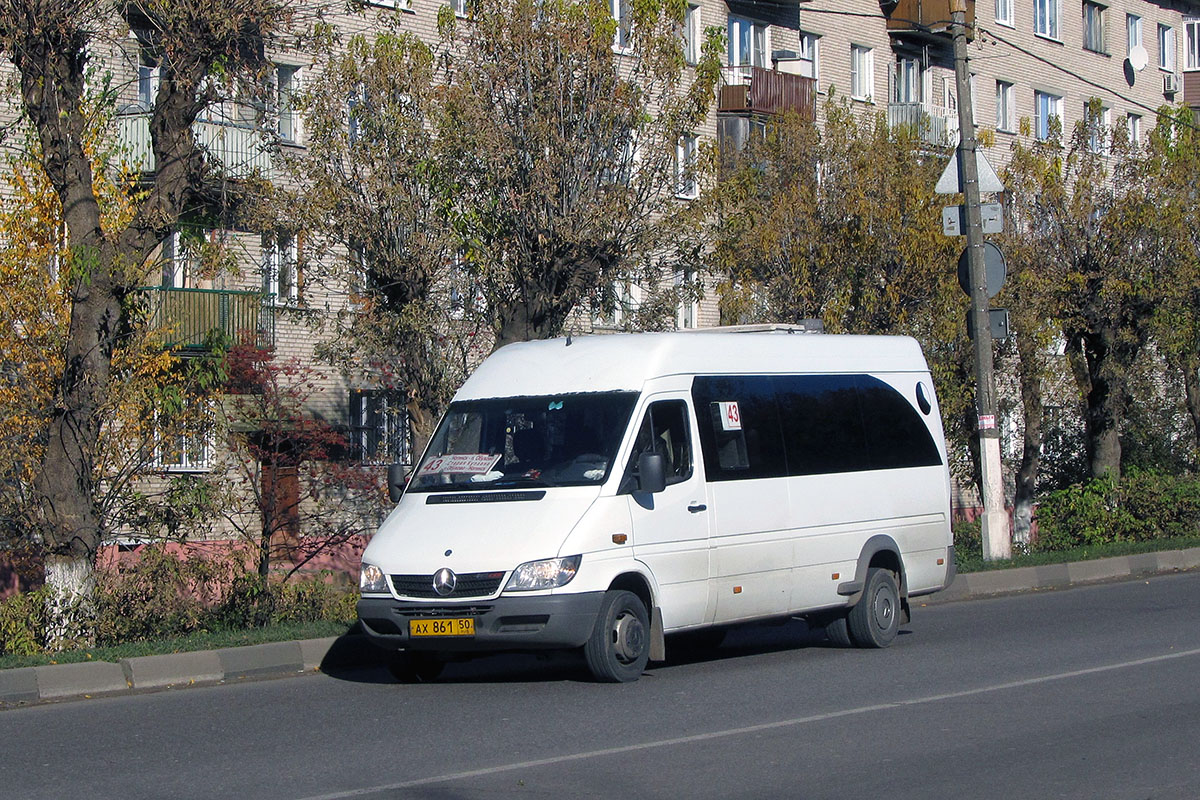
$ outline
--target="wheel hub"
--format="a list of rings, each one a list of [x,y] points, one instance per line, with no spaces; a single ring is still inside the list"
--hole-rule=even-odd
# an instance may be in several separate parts
[[[876,596],[875,605],[875,614],[880,627],[885,629],[890,627],[894,613],[894,608],[889,595],[885,592],[881,592]]]
[[[637,617],[631,614],[624,614],[615,621],[614,628],[614,652],[623,663],[630,663],[636,660],[644,649],[646,642],[646,636],[645,627]]]

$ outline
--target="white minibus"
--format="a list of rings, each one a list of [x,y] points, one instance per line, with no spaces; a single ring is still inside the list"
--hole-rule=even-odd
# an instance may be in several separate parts
[[[651,660],[663,660],[671,633],[717,642],[727,626],[754,620],[802,616],[842,646],[887,647],[908,618],[909,599],[945,588],[954,577],[949,475],[942,423],[927,363],[913,338],[780,333],[681,332],[587,336],[507,345],[490,356],[459,389],[410,477],[389,476],[399,501],[363,553],[358,613],[362,629],[376,644],[395,651],[394,672],[408,679],[429,679],[451,658],[498,651],[581,648],[591,673],[601,681],[635,681]]]

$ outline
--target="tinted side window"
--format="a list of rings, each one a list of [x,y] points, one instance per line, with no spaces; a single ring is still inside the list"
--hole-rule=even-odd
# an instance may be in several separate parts
[[[638,458],[644,452],[657,452],[664,457],[667,486],[690,479],[693,471],[692,450],[686,403],[682,399],[654,402],[646,411],[631,454],[622,483],[622,491],[629,491],[635,486],[638,473]]]
[[[807,375],[774,378],[787,450],[787,459],[790,475],[808,475],[861,471],[872,469],[858,390],[858,375]]]
[[[778,410],[770,377],[761,376],[700,376],[694,380],[692,392],[698,419],[707,480],[714,481],[777,477],[787,475]]]
[[[891,469],[938,465],[942,463],[940,453],[924,421],[916,409],[897,390],[880,380],[869,376],[858,376],[859,392],[872,469]]]

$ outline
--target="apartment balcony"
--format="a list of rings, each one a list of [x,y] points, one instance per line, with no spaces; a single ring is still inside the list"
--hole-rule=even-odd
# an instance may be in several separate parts
[[[273,160],[266,138],[251,125],[227,122],[199,121],[193,126],[197,141],[213,158],[225,177],[233,179],[244,179],[255,175],[270,176]],[[127,152],[130,165],[142,173],[153,173],[156,168],[149,130],[150,112],[140,111],[118,114],[117,119],[119,140]]]
[[[890,34],[901,34],[906,33],[931,35],[949,35],[951,26],[951,0],[881,0],[880,5],[887,19],[886,28]],[[975,0],[966,0],[966,10],[965,19],[968,39],[974,39],[975,8]]]
[[[718,98],[718,111],[722,113],[780,115],[793,111],[808,119],[814,119],[814,94],[815,82],[810,78],[761,67],[736,66],[724,68],[722,72],[723,79]]]
[[[211,336],[218,333],[233,343],[252,343],[262,347],[273,346],[275,336],[275,316],[270,302],[272,298],[259,292],[157,287],[146,287],[139,290],[145,295],[149,305],[148,326],[167,348],[186,352],[205,350]]]
[[[1200,71],[1187,71],[1182,73],[1183,102],[1194,110],[1200,110]]]
[[[889,103],[887,111],[890,127],[912,126],[921,140],[933,145],[944,146],[954,145],[958,142],[959,128],[957,112],[943,108],[934,107],[923,103]]]

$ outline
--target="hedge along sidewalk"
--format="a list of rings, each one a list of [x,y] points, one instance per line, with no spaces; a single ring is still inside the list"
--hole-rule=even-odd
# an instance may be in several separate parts
[[[359,634],[270,643],[222,649],[126,658],[115,662],[96,661],[0,670],[0,708],[72,698],[119,695],[142,691],[216,684],[250,678],[373,667],[382,663],[384,655]],[[959,574],[947,590],[915,600],[918,605],[927,605],[1027,591],[1057,589],[1075,585],[1200,569],[1200,547],[1068,563]]]

